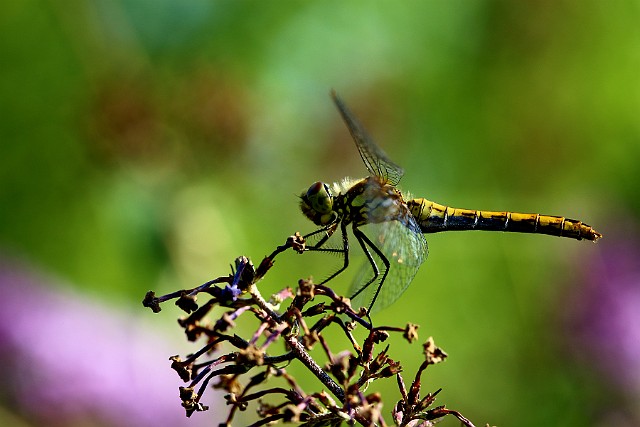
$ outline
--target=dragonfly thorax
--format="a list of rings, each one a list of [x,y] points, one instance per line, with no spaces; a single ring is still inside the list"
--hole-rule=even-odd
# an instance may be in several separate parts
[[[334,197],[328,185],[321,182],[316,182],[311,185],[307,191],[301,194],[300,207],[304,215],[317,225],[321,226],[330,224],[334,222],[338,219],[338,213],[333,209]]]

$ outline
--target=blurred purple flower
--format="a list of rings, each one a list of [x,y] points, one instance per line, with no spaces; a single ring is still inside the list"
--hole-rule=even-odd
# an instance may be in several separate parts
[[[629,231],[622,233],[609,232],[598,245],[597,258],[589,260],[581,260],[585,274],[579,288],[563,299],[571,304],[565,304],[564,308],[570,330],[569,336],[574,354],[605,374],[604,378],[625,394],[640,395],[640,238],[638,234]]]
[[[118,426],[186,426],[211,425],[211,415],[187,420],[178,395],[178,386],[184,385],[170,368],[168,357],[177,353],[160,331],[149,327],[150,322],[143,322],[135,315],[107,307],[97,299],[84,298],[58,286],[49,278],[35,275],[22,265],[6,258],[0,258],[0,370],[3,380],[0,389],[0,404],[9,406],[10,410],[34,425],[62,426],[85,425]],[[148,311],[140,309],[140,316],[149,316]]]

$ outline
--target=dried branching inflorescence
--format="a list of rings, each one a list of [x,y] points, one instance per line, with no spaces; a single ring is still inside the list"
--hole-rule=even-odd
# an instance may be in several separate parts
[[[199,402],[209,383],[213,380],[212,387],[226,391],[226,403],[230,407],[226,420],[221,426],[230,426],[236,412],[246,410],[249,404],[255,404],[258,420],[251,426],[260,426],[280,422],[300,423],[305,426],[337,426],[343,424],[370,426],[388,426],[382,414],[383,401],[379,393],[370,391],[372,381],[396,376],[401,398],[393,407],[392,420],[396,426],[427,427],[446,415],[455,415],[466,427],[473,424],[458,413],[442,406],[431,408],[439,390],[420,399],[421,377],[427,366],[443,361],[446,355],[430,338],[424,345],[425,358],[408,390],[400,373],[402,369],[400,362],[391,358],[388,344],[381,351],[375,347],[387,340],[390,333],[399,333],[410,342],[417,340],[417,325],[409,324],[405,327],[372,327],[365,309],[353,310],[348,299],[341,296],[325,285],[316,285],[310,280],[300,280],[295,291],[288,288],[273,296],[269,302],[262,297],[256,286],[273,265],[274,257],[289,248],[301,253],[305,250],[305,240],[297,233],[262,261],[257,270],[245,256],[237,258],[231,274],[214,279],[193,289],[183,290],[159,297],[150,290],[142,303],[158,313],[162,303],[171,300],[189,315],[179,321],[189,340],[205,339],[206,343],[201,349],[183,359],[178,356],[170,357],[172,367],[188,386],[180,387],[180,396],[187,415],[209,409]],[[327,391],[306,392],[284,367],[295,359],[325,385]],[[330,325],[336,325],[352,344],[352,349],[333,352],[322,332]],[[236,320],[243,315],[252,315],[258,322],[253,336],[244,338],[230,332],[234,328]],[[323,367],[311,357],[308,350],[317,343],[322,347],[326,360]],[[360,345],[352,332],[358,324],[369,331]],[[268,351],[275,342],[285,342],[287,351],[280,354]],[[224,309],[214,322],[206,318],[215,307]],[[287,387],[273,386],[275,377],[285,381]],[[197,299],[206,295],[210,298],[199,306]],[[222,352],[223,344],[232,347],[233,351]],[[287,309],[279,310],[290,299]]]

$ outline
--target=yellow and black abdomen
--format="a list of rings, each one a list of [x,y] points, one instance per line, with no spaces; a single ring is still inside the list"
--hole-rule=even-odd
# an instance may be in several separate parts
[[[442,231],[463,230],[477,230],[500,231],[543,234],[573,238],[579,240],[585,239],[595,241],[603,236],[595,231],[592,227],[577,220],[569,219],[564,217],[521,213],[462,209],[449,207],[424,199],[420,198],[407,201],[407,205],[418,223],[423,233],[433,233]]]

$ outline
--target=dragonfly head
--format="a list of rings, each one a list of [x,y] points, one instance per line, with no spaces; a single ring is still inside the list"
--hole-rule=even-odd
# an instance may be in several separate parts
[[[337,214],[333,208],[333,202],[334,198],[327,184],[320,182],[316,182],[310,186],[308,190],[301,195],[300,207],[304,215],[317,225],[323,226],[335,222],[337,218]]]

